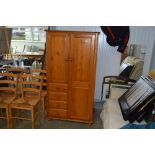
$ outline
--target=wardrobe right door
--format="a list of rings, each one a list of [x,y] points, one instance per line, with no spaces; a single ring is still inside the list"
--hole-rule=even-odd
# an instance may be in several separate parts
[[[96,48],[97,40],[96,42],[97,37],[96,33],[76,32],[72,32],[70,37],[70,41],[69,62],[69,95],[68,112],[70,119],[83,121],[84,122],[92,122],[93,102],[94,91],[95,71],[96,65],[95,67],[96,61]]]

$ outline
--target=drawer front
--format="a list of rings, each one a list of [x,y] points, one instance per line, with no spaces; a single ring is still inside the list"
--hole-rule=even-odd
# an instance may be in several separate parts
[[[50,100],[63,101],[67,101],[67,93],[59,92],[55,92],[49,91],[48,94],[48,99]]]
[[[67,110],[59,109],[48,109],[47,113],[48,111],[48,115],[49,119],[50,117],[59,118],[66,118],[67,116]]]
[[[57,84],[53,83],[48,85],[48,89],[49,91],[60,92],[67,92],[67,88],[68,88],[67,84]]]
[[[49,100],[48,103],[48,108],[62,109],[66,110],[67,108],[67,102],[65,101],[61,101]]]

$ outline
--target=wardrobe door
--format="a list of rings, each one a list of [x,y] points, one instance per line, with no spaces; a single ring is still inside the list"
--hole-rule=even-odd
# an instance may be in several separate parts
[[[66,118],[67,116],[67,101],[68,93],[67,95],[68,87],[68,40],[68,34],[64,32],[57,32],[47,31],[46,50],[47,48],[46,59],[46,68],[48,75],[47,73],[47,78],[48,86],[47,84],[48,90],[48,107],[47,114],[50,119],[50,117],[55,118]]]
[[[96,51],[95,46],[97,42],[96,41],[96,34],[88,33],[71,33],[70,40],[69,64],[69,103],[68,108],[69,116],[71,119],[84,121],[89,122],[93,121],[92,120],[93,101],[94,91],[95,70],[96,56]]]

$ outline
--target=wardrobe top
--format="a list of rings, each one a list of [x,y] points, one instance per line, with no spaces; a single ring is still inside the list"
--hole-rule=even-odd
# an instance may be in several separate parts
[[[89,31],[77,31],[63,30],[44,30],[47,32],[65,32],[78,33],[99,33],[101,32]]]

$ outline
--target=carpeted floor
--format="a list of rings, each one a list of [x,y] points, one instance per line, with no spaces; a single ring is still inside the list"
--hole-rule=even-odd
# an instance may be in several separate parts
[[[94,105],[94,112],[93,123],[90,127],[88,124],[84,123],[75,122],[69,121],[53,120],[41,120],[41,127],[39,128],[44,129],[102,129],[102,122],[100,118],[100,114],[102,109],[103,103],[99,102],[96,102]],[[31,121],[17,120],[15,120],[14,123],[14,128],[17,129],[31,129]],[[6,127],[6,121],[1,119],[0,120],[0,129],[5,129]],[[35,123],[36,127],[37,127],[37,122]]]

